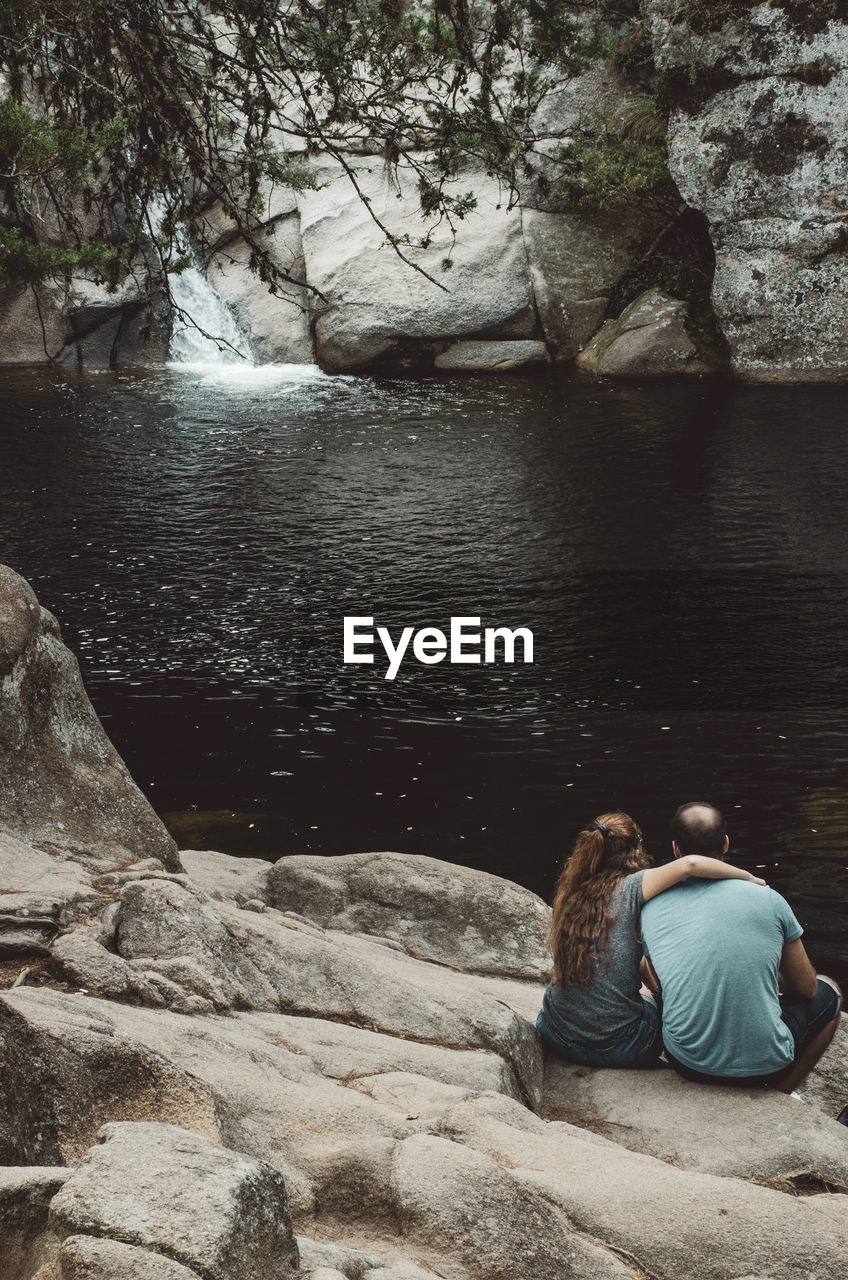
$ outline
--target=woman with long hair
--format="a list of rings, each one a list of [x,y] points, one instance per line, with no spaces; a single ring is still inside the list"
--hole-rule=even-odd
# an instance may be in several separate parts
[[[645,902],[692,876],[711,879],[736,878],[765,883],[744,870],[712,857],[688,854],[658,868],[650,867],[639,826],[626,813],[614,812],[602,814],[581,831],[560,876],[555,894],[549,938],[553,964],[553,978],[546,991],[536,1026],[548,1045],[566,1059],[591,1066],[640,1067],[654,1064],[662,1049],[659,1009],[640,981],[641,945],[639,937],[640,911]]]

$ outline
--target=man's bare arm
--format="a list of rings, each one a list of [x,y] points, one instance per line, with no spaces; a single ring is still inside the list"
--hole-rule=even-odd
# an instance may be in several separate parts
[[[806,952],[800,938],[784,945],[782,952],[780,966],[780,978],[784,996],[791,1000],[808,1000],[813,998],[817,991],[817,979],[815,970]]]
[[[652,995],[657,995],[661,990],[661,985],[649,957],[644,955],[640,962],[640,977],[642,982]]]

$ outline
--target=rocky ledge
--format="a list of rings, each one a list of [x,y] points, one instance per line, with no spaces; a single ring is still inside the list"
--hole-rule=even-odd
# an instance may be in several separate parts
[[[16,737],[6,749],[0,807],[0,868],[6,951],[0,997],[0,1280],[530,1280],[697,1280],[841,1280],[848,1243],[848,1131],[833,1119],[844,1103],[848,1032],[843,1031],[799,1101],[778,1093],[713,1089],[687,1084],[668,1071],[595,1072],[546,1058],[533,1025],[545,976],[546,905],[532,894],[496,877],[427,858],[380,853],[331,858],[285,857],[272,864],[210,852],[175,852],[154,815],[104,744],[70,656],[23,580],[3,569],[0,647],[14,658],[2,685],[4,734],[14,705]],[[48,745],[42,776],[33,752]],[[43,778],[44,810],[37,805],[36,777]]]

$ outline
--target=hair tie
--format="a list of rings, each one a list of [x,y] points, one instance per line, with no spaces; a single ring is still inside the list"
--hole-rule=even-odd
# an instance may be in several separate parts
[[[608,828],[601,823],[596,823],[593,829],[597,830],[601,832],[605,835],[608,834]]]

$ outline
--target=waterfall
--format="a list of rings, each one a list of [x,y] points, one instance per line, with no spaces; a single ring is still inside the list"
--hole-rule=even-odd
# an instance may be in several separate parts
[[[173,304],[190,319],[174,311],[169,349],[171,362],[179,364],[220,364],[254,365],[255,360],[249,341],[239,326],[233,313],[201,272],[187,236],[180,236],[185,242],[178,247],[182,253],[191,257],[193,264],[180,272],[168,273],[168,284]],[[157,198],[148,208],[149,227],[154,238],[159,235],[165,216],[165,202]]]
[[[195,323],[188,323],[178,314],[174,315],[170,346],[170,361],[177,363],[201,364],[212,362],[219,364],[255,364],[254,357],[247,338],[240,328],[232,312],[196,266],[192,266],[177,274],[169,275],[168,282],[174,304],[188,315]]]
[[[200,269],[188,236],[184,232],[180,237],[179,253],[192,259],[192,264],[180,272],[168,273],[168,284],[175,309],[169,347],[170,367],[199,374],[202,382],[218,384],[236,393],[242,390],[267,391],[275,387],[285,390],[328,379],[316,364],[258,364],[249,340],[240,327],[233,311],[213,288]],[[151,235],[155,238],[159,235],[165,215],[165,202],[158,198],[149,206],[148,219]],[[341,377],[337,381],[350,382],[351,378]],[[183,312],[191,321],[185,320],[179,312]]]

